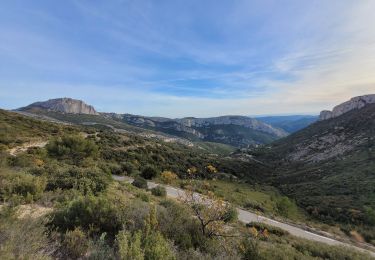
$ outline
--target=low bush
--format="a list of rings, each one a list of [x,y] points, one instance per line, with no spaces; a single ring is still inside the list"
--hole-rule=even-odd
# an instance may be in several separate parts
[[[151,193],[155,196],[164,197],[166,197],[167,193],[165,188],[161,186],[156,186],[158,187],[155,187],[151,189]]]
[[[173,181],[178,179],[178,176],[174,173],[170,171],[163,171],[161,174],[161,179],[164,183],[169,184],[171,184]]]
[[[138,176],[139,177],[136,177],[132,183],[133,186],[143,189],[147,189],[148,188],[147,181],[147,180],[143,178]]]
[[[131,175],[134,171],[134,167],[131,163],[125,162],[126,163],[121,163],[121,165],[123,173],[125,173],[127,175]]]
[[[253,227],[257,229],[255,230],[259,230],[262,231],[267,230],[269,234],[273,234],[280,237],[285,236],[289,234],[290,233],[280,228],[268,225],[263,223],[257,222],[251,222],[246,224],[246,227],[252,228]]]
[[[59,138],[54,139],[47,144],[46,148],[50,156],[55,158],[64,159],[69,159],[76,163],[78,163],[85,158],[90,157],[94,157],[98,155],[98,146],[91,140],[78,135],[66,135]]]
[[[105,233],[112,238],[118,233],[122,226],[121,216],[120,212],[121,208],[106,197],[102,196],[97,197],[91,196],[84,196],[76,199],[52,213],[51,220],[49,224],[51,228],[60,232],[65,232],[69,230],[73,230],[78,227],[85,231],[89,232],[93,235],[98,235]]]
[[[298,209],[295,203],[287,197],[286,196],[276,197],[276,210],[281,216],[288,217],[292,217],[296,215],[298,210]]]
[[[3,169],[0,173],[0,199],[7,200],[14,196],[18,196],[25,201],[26,199],[30,202],[40,197],[45,189],[47,184],[46,178],[34,176],[26,173],[7,171]]]
[[[63,189],[76,189],[80,191],[85,194],[92,193],[96,194],[106,189],[112,180],[111,175],[97,168],[79,168],[74,166],[72,167],[62,168],[58,168],[52,167],[44,169],[44,171],[33,171],[34,173],[39,174],[46,176],[48,181],[47,186],[47,190]]]
[[[236,208],[232,206],[232,207],[229,208],[225,214],[224,218],[223,219],[224,222],[227,223],[234,222],[238,220],[238,212]]]
[[[75,228],[74,230],[66,232],[62,243],[64,249],[64,255],[69,258],[76,259],[77,259],[85,255],[87,251],[89,246],[89,242],[84,232],[79,228]]]
[[[155,168],[151,166],[148,166],[142,170],[141,175],[144,179],[151,179],[155,178],[158,174],[158,172]]]
[[[0,212],[0,259],[52,259],[53,252],[56,252],[56,243],[50,240],[46,234],[46,229],[44,225],[44,222],[39,219],[34,219],[30,218],[24,219],[19,219],[14,215],[15,209],[7,209],[3,208]],[[9,213],[10,211],[14,213]]]

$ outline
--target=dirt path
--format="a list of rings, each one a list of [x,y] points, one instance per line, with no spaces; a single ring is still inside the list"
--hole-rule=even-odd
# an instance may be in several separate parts
[[[20,153],[26,151],[27,151],[27,149],[34,147],[44,147],[47,143],[47,141],[34,141],[36,142],[31,142],[25,143],[19,146],[10,149],[7,151],[11,154],[9,155],[15,156]]]

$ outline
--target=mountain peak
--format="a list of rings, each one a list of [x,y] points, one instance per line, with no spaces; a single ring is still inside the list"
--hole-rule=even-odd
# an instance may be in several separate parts
[[[350,100],[343,103],[334,107],[332,111],[326,110],[322,111],[320,114],[320,118],[318,118],[322,121],[323,120],[334,118],[355,109],[360,109],[369,104],[375,103],[375,94],[369,94],[371,95],[366,95],[354,97],[350,99]]]
[[[33,103],[25,107],[17,109],[23,111],[24,111],[36,109],[39,109],[51,111],[58,112],[74,114],[84,114],[97,115],[99,114],[95,109],[93,106],[87,104],[81,100],[74,99],[66,97],[62,98],[51,99],[46,101],[38,102]]]

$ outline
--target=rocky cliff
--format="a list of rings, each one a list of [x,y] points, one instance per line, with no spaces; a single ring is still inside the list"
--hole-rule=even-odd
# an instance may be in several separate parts
[[[17,110],[24,111],[30,111],[39,109],[57,112],[75,114],[82,114],[99,115],[99,113],[95,110],[93,106],[89,105],[84,102],[83,101],[69,98],[58,98],[56,99],[51,99],[46,101],[33,103],[25,107],[19,109]]]
[[[367,95],[355,97],[335,107],[334,107],[332,111],[325,110],[320,113],[320,120],[325,120],[337,117],[350,111],[356,109],[360,109],[369,104],[375,103],[375,94],[371,94],[373,95]]]
[[[198,118],[190,117],[178,119],[174,119],[159,117],[149,117],[126,114],[102,113],[103,117],[119,120],[128,124],[184,138],[193,141],[205,141],[223,143],[238,147],[245,147],[260,144],[268,143],[280,138],[288,135],[288,133],[281,129],[273,127],[256,119],[243,116],[224,116],[208,118]]]
[[[287,133],[281,129],[275,128],[271,126],[256,119],[244,116],[219,116],[221,117],[203,118],[187,118],[177,119],[176,121],[188,127],[206,127],[212,125],[233,125],[242,126],[251,129],[274,135],[278,137],[285,137],[289,133]]]

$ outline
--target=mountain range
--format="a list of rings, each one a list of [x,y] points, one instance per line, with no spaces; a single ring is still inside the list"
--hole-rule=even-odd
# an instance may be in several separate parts
[[[290,133],[282,129],[271,125],[256,119],[244,116],[224,116],[208,118],[197,118],[191,117],[178,119],[174,119],[159,117],[150,117],[128,114],[106,113],[98,113],[92,106],[88,105],[82,101],[69,98],[58,98],[49,100],[42,102],[37,102],[16,110],[20,111],[40,115],[66,122],[83,123],[81,124],[94,123],[108,125],[138,132],[147,130],[172,136],[185,139],[192,142],[210,142],[226,144],[236,147],[246,147],[268,143],[286,136]]]
[[[310,115],[291,115],[287,116],[276,116],[256,117],[257,121],[258,120],[278,128],[282,129],[287,132],[289,133],[293,133],[304,128],[318,120],[318,116]]]
[[[375,95],[367,95],[354,98],[337,106],[331,111],[322,111],[319,118],[312,116],[297,116],[252,118],[244,116],[225,116],[209,118],[189,118],[174,119],[158,117],[149,117],[127,114],[99,113],[91,106],[79,100],[64,98],[35,103],[17,110],[18,112],[39,117],[45,119],[74,124],[93,125],[117,131],[131,132],[142,136],[164,138],[165,142],[176,141],[202,148],[203,144],[210,147],[210,155],[227,160],[232,164],[220,169],[227,173],[230,168],[237,179],[246,179],[249,183],[274,186],[283,194],[294,200],[309,216],[330,225],[340,225],[340,229],[349,234],[354,227],[363,237],[365,241],[374,241],[375,207]],[[217,152],[220,148],[226,152],[223,158]],[[234,166],[240,163],[248,164],[248,168]],[[218,143],[231,145],[218,147]],[[234,146],[242,149],[227,149]],[[297,122],[304,122],[306,126],[302,126]],[[192,151],[189,146],[185,149]],[[289,132],[284,130],[288,126]],[[221,167],[218,161],[216,166]]]

